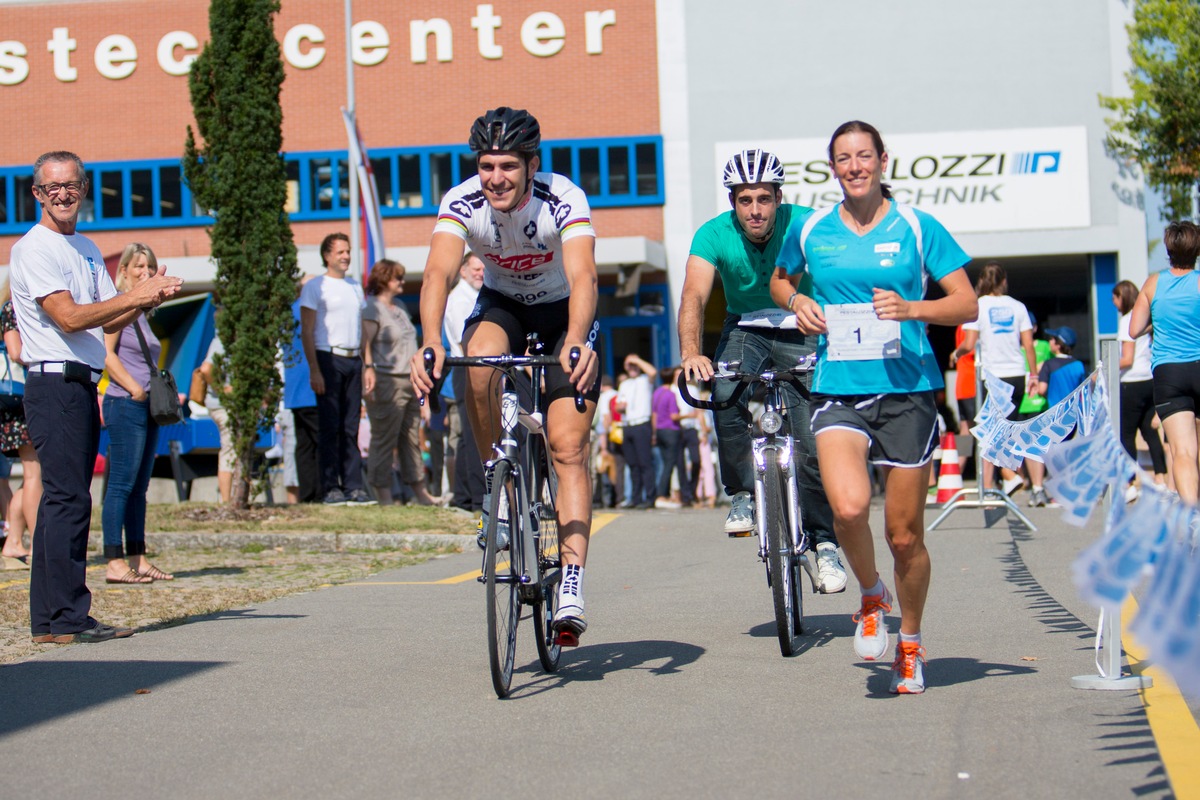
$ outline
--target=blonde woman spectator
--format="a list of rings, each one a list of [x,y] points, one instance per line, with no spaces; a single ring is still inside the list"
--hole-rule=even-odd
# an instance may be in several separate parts
[[[151,371],[138,336],[139,329],[153,361],[157,365],[162,346],[152,330],[144,313],[140,313],[128,326],[115,333],[105,333],[106,355],[105,366],[110,382],[102,403],[104,423],[109,433],[109,471],[102,513],[104,555],[107,560],[106,582],[112,584],[144,584],[159,580],[172,580],[173,576],[150,563],[146,556],[145,531],[147,491],[157,451],[158,426],[150,412],[148,394]],[[133,243],[126,246],[118,264],[115,285],[118,292],[126,292],[158,273],[158,265],[154,253],[145,244]]]
[[[403,286],[405,268],[396,261],[384,259],[374,264],[367,282],[367,301],[362,313],[363,387],[371,433],[367,466],[368,478],[381,504],[392,505],[391,476],[396,453],[398,454],[401,479],[411,489],[418,505],[434,505],[439,503],[427,490],[421,443],[421,408],[410,379],[409,364],[418,347],[415,328],[406,310],[396,299]]]
[[[8,534],[3,546],[4,563],[10,568],[28,568],[28,552],[23,545],[24,533],[27,528],[32,538],[36,523],[36,518],[42,492],[40,466],[28,432],[23,407],[11,409],[0,409],[0,447],[6,456],[18,456],[22,464],[23,479],[22,486],[11,494],[6,516],[9,526]],[[11,287],[6,279],[0,286],[0,329],[11,366],[22,365],[22,343],[11,301]]]

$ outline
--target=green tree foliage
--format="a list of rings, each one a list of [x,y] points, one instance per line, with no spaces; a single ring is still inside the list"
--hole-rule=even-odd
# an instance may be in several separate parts
[[[250,478],[257,432],[272,421],[283,386],[275,363],[280,342],[294,335],[291,305],[296,295],[296,252],[285,206],[287,192],[285,167],[282,155],[282,112],[279,93],[285,76],[272,20],[281,6],[277,0],[212,0],[210,7],[210,39],[190,71],[189,88],[201,146],[188,126],[183,170],[199,206],[210,210],[216,221],[210,231],[212,255],[217,264],[216,299],[221,309],[215,323],[226,354],[215,367],[232,389],[223,399],[240,464],[231,501],[243,508],[250,500]]]
[[[1192,216],[1192,199],[1200,178],[1200,0],[1135,0],[1134,19],[1128,28],[1133,66],[1127,77],[1133,96],[1125,98],[1100,97],[1101,106],[1117,113],[1108,121],[1110,132],[1105,143],[1119,157],[1137,162],[1143,169],[1147,182],[1164,196],[1164,217],[1168,219],[1186,219]]]

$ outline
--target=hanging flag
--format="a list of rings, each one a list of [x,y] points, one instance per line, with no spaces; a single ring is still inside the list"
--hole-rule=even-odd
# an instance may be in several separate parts
[[[369,275],[371,267],[379,260],[385,257],[385,249],[380,203],[375,179],[368,154],[357,126],[354,112],[343,108],[342,112],[347,132],[349,144],[349,162],[358,172],[361,237],[363,245],[363,277],[364,283]]]

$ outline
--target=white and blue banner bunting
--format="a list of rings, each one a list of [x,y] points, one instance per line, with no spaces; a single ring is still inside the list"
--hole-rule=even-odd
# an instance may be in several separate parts
[[[1045,489],[1061,505],[1064,521],[1079,527],[1086,526],[1107,492],[1114,499],[1100,538],[1080,553],[1073,565],[1073,576],[1083,599],[1098,607],[1119,605],[1144,581],[1147,585],[1131,630],[1148,652],[1149,659],[1167,671],[1185,694],[1200,698],[1200,511],[1145,479],[1137,502],[1128,505],[1123,501],[1125,488],[1137,473],[1137,465],[1126,453],[1112,424],[1101,366],[1069,396],[1031,421],[1013,422],[1005,419],[1012,410],[1012,388],[985,371],[983,376],[989,393],[977,417],[978,425],[972,430],[984,459],[1017,470],[1025,457],[1045,462],[1049,476]]]

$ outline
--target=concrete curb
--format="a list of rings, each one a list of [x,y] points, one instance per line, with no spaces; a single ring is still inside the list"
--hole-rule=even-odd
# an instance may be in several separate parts
[[[148,532],[146,536],[147,546],[154,551],[197,549],[241,549],[249,545],[259,545],[265,548],[281,548],[306,550],[318,552],[339,552],[349,550],[399,550],[429,546],[455,546],[461,549],[473,544],[473,539],[468,535],[433,533],[334,533],[312,532],[164,532],[154,533]]]

